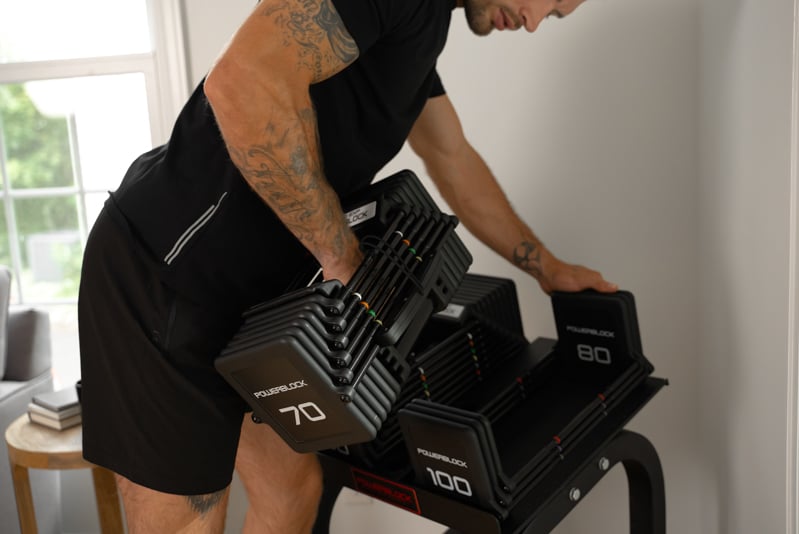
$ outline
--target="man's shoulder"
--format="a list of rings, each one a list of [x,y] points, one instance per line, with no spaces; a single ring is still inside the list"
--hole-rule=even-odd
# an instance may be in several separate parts
[[[337,10],[347,28],[360,46],[369,45],[383,37],[406,33],[423,31],[436,32],[448,26],[452,10],[455,5],[454,0],[330,0]]]

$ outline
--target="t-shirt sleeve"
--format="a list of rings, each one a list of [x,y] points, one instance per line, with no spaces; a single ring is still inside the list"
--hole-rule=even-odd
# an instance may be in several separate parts
[[[376,42],[387,26],[387,20],[388,15],[385,4],[386,0],[330,0],[334,6],[349,33],[358,45],[359,51],[363,52],[368,49]]]

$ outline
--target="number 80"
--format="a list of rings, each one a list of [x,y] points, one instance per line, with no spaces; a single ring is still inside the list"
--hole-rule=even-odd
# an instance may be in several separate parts
[[[611,354],[609,349],[600,346],[594,347],[583,344],[577,344],[577,351],[579,359],[589,362],[595,362],[600,364],[609,365],[611,364]]]

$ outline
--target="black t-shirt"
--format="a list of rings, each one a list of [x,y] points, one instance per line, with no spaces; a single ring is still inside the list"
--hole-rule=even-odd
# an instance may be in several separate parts
[[[182,295],[204,302],[243,307],[281,293],[291,282],[299,264],[312,258],[257,195],[253,193],[230,160],[211,110],[199,85],[178,117],[169,142],[136,159],[111,201],[162,268],[162,279]],[[399,151],[427,99],[444,91],[434,67],[445,43],[455,0],[332,0],[360,51],[357,61],[333,77],[311,87],[310,94],[316,109],[325,175],[340,197],[369,183],[380,169]]]

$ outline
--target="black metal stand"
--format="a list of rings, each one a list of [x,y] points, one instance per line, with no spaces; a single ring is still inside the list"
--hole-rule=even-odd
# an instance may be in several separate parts
[[[378,473],[366,471],[332,456],[320,454],[325,480],[324,492],[313,534],[328,534],[330,518],[341,488],[346,487],[390,503],[449,527],[451,534],[541,534],[551,531],[618,462],[623,465],[628,479],[630,526],[630,534],[666,534],[664,478],[659,458],[652,443],[640,434],[622,429],[628,419],[666,383],[662,380],[650,378],[617,414],[611,414],[605,423],[593,431],[554,469],[538,484],[514,505],[507,518],[501,519],[492,513],[416,485],[413,480],[393,480]]]

